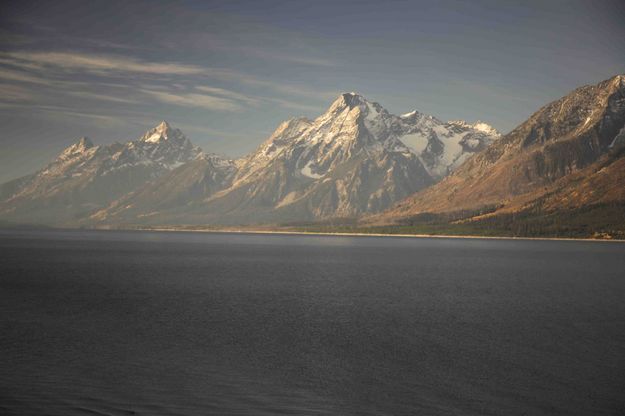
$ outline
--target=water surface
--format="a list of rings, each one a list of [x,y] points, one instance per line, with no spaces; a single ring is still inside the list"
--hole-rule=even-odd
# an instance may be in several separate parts
[[[74,231],[0,231],[0,414],[32,415],[413,415],[617,415],[625,413],[625,244],[560,241],[525,241],[476,239],[348,237],[193,233]]]

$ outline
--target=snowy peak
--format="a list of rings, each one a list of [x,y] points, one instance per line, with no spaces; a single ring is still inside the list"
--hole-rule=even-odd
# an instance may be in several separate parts
[[[416,110],[414,110],[407,113],[401,115],[400,118],[404,120],[418,119],[420,115],[420,113]]]
[[[483,133],[495,136],[500,136],[500,132],[492,126],[479,120],[477,122],[471,125],[472,128]]]
[[[474,153],[482,150],[501,135],[491,126],[480,121],[472,124],[462,121],[444,122],[434,117],[415,111],[398,116],[389,113],[385,108],[355,92],[347,92],[339,95],[332,103],[327,111],[313,121],[305,119],[292,119],[281,124],[254,154],[247,158],[239,174],[242,177],[277,158],[293,157],[296,170],[306,166],[317,167],[316,172],[326,173],[362,152],[370,157],[380,152],[411,153],[419,159],[433,179],[438,180],[457,167]],[[304,173],[308,178],[316,176]]]
[[[78,147],[85,150],[94,146],[92,142],[88,137],[84,136],[79,139],[79,140],[76,144]]]
[[[448,122],[448,124],[459,127],[465,129],[472,129],[476,131],[481,132],[485,134],[497,137],[501,135],[499,131],[492,126],[479,120],[474,123],[468,123],[463,120],[453,120]]]
[[[353,92],[344,93],[339,96],[335,101],[336,106],[345,107],[352,109],[358,106],[366,105],[368,102],[363,96],[357,93]]]
[[[171,126],[168,122],[163,121],[155,127],[144,134],[140,139],[140,141],[151,143],[158,143],[164,141],[172,140],[181,141],[186,139],[179,129],[173,128]]]
[[[625,88],[625,76],[624,74],[620,74],[618,75],[617,75],[610,80],[611,82],[616,88],[621,89]]]
[[[61,153],[60,157],[63,158],[71,157],[85,153],[88,150],[94,147],[94,146],[90,139],[86,137],[81,137],[77,142],[67,148]]]
[[[326,112],[319,118],[326,118],[346,113],[350,113],[355,109],[361,110],[360,111],[359,115],[366,116],[371,113],[377,114],[379,112],[386,111],[377,103],[369,101],[363,96],[354,92],[349,92],[347,93],[343,93],[337,97],[337,98],[330,106]]]
[[[160,124],[155,128],[160,131],[165,131],[171,128],[168,122],[164,120],[162,120]]]

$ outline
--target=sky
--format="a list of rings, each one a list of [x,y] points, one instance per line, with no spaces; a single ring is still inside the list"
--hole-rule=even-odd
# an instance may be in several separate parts
[[[484,120],[505,133],[515,127],[540,107],[579,86],[595,83],[625,71],[625,0],[594,0],[366,1],[295,1],[147,1],[19,1],[0,3],[0,183],[35,171],[80,137],[89,136],[96,145],[135,139],[165,119],[206,151],[239,157],[255,149],[284,120],[298,116],[313,118],[322,113],[341,92],[356,91],[397,115],[415,110],[444,119]]]

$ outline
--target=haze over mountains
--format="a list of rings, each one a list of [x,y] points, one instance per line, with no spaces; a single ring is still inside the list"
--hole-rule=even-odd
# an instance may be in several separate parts
[[[382,106],[354,93],[346,93],[339,96],[324,114],[314,120],[299,118],[286,121],[253,153],[237,161],[201,152],[180,132],[164,122],[138,139],[124,144],[96,147],[85,139],[67,149],[51,164],[37,173],[4,185],[2,189],[3,200],[0,215],[10,221],[68,225],[111,224],[204,224],[208,223],[237,224],[268,222],[310,221],[336,217],[354,217],[383,210],[405,197],[437,181],[459,166],[468,156],[485,148],[500,136],[495,129],[484,123],[469,124],[463,121],[444,122],[416,111],[399,116],[388,113]]]
[[[68,226],[203,225],[280,224],[365,219],[365,224],[413,224],[426,214],[434,214],[453,222],[478,222],[519,212],[526,216],[594,208],[607,225],[618,220],[625,197],[623,150],[625,142],[625,77],[620,75],[595,85],[578,88],[568,95],[541,108],[525,122],[503,137],[485,122],[443,121],[416,111],[397,116],[354,92],[342,94],[316,119],[297,118],[286,121],[250,155],[236,160],[204,152],[195,146],[178,130],[164,122],[136,140],[97,147],[84,138],[61,153],[57,159],[38,172],[5,184],[1,187],[0,219],[10,223],[31,223]]]

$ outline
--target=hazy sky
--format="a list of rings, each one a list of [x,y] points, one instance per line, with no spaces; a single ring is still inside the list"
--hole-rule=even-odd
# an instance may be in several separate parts
[[[415,109],[444,119],[485,120],[505,133],[543,105],[580,85],[591,84],[625,71],[625,0],[606,1],[501,1],[260,1],[55,1],[37,2],[5,0],[0,6],[0,182],[36,170],[79,137],[87,135],[97,144],[133,139],[165,118],[206,150],[239,156],[253,150],[281,121],[300,114],[312,118],[320,114],[341,91],[356,91],[398,115]]]

